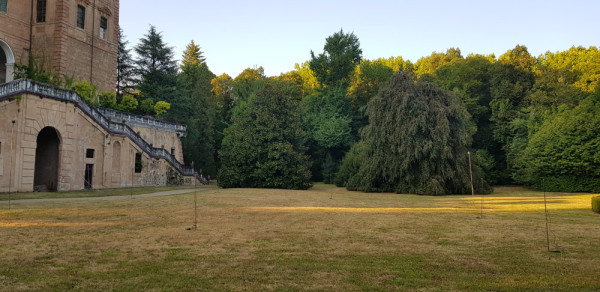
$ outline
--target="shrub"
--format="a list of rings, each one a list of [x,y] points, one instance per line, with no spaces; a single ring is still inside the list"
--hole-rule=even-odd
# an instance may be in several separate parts
[[[36,60],[37,59],[31,52],[28,56],[28,64],[15,64],[15,79],[30,79],[38,82],[50,84],[56,86],[61,86],[61,81],[60,76],[54,73],[48,72],[46,70],[44,62],[43,63],[44,57],[40,58],[42,61],[40,65]]]
[[[131,95],[124,95],[121,100],[121,101],[117,107],[120,111],[130,112],[134,110],[138,107],[138,101]]]
[[[98,95],[99,106],[104,107],[104,108],[117,109],[117,102],[116,93],[112,92],[103,92]]]
[[[537,188],[549,191],[580,192],[600,192],[600,170],[597,165],[600,158],[597,151],[600,144],[600,93],[582,100],[578,106],[572,109],[561,109],[542,124],[537,132],[532,135],[520,158],[520,162],[523,166],[515,177],[516,182],[532,185]]]
[[[592,210],[595,212],[600,213],[600,196],[594,196],[596,197],[592,197]]]
[[[554,192],[600,192],[600,179],[596,178],[587,177],[563,176],[539,176],[539,181],[531,185],[536,189]]]
[[[348,185],[348,181],[354,174],[358,172],[361,164],[368,156],[368,147],[365,142],[362,141],[355,144],[350,150],[344,158],[337,174],[336,173],[335,182],[336,186],[341,187],[345,187]]]
[[[75,91],[89,103],[93,105],[98,105],[97,96],[97,89],[94,85],[87,81],[82,81],[78,82],[73,83],[73,90]]]
[[[154,105],[153,109],[156,116],[158,116],[167,112],[171,107],[170,103],[168,103],[164,101],[159,101]]]

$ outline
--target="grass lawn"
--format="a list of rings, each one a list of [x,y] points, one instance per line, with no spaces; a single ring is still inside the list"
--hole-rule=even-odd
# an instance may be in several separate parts
[[[10,200],[35,199],[66,198],[104,197],[111,196],[126,196],[144,194],[148,193],[181,189],[193,189],[195,186],[163,186],[161,187],[137,187],[129,188],[107,189],[97,189],[73,191],[47,192],[34,192],[12,193],[10,195]],[[200,185],[196,186],[197,189],[214,188],[217,182],[213,182],[213,185]],[[9,193],[0,193],[0,201],[9,201]]]
[[[0,291],[63,291],[67,290],[104,291],[277,290],[324,290],[347,291],[363,290],[488,291],[597,291],[600,287],[600,215],[591,211],[591,194],[547,193],[551,249],[559,249],[560,253],[548,252],[543,193],[515,187],[500,187],[491,195],[433,197],[390,194],[368,194],[317,184],[313,189],[306,191],[252,189],[203,189],[197,192],[197,230],[186,230],[194,225],[194,193],[161,197],[95,201],[14,203],[10,211],[5,203],[0,204]]]

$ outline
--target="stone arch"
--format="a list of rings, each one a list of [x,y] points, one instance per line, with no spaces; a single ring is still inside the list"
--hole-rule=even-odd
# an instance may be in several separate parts
[[[11,82],[13,79],[15,60],[13,52],[9,45],[4,41],[0,38],[0,83]]]
[[[37,144],[35,160],[34,181],[34,191],[57,191],[58,187],[59,159],[59,152],[61,140],[58,130],[52,127],[44,127],[39,133],[37,137]]]

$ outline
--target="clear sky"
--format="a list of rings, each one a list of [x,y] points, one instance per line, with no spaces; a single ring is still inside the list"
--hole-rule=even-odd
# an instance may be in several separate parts
[[[163,36],[163,40],[174,49],[176,60],[180,59],[185,46],[193,39],[201,47],[210,69],[217,75],[226,73],[234,78],[247,67],[264,66],[266,75],[272,76],[293,70],[295,63],[301,63],[310,59],[310,50],[321,54],[326,37],[342,29],[346,32],[353,32],[359,39],[363,53],[363,58],[372,59],[383,57],[400,56],[413,62],[434,52],[445,52],[448,48],[457,47],[461,49],[463,56],[473,53],[500,55],[520,44],[527,46],[532,55],[537,56],[548,51],[556,52],[566,50],[573,46],[600,46],[600,0],[446,0],[370,0],[366,1],[348,0],[302,0],[298,1],[274,0],[235,1],[221,0],[173,0],[169,1],[147,0],[120,0],[120,23],[131,49],[147,31],[151,23]]]

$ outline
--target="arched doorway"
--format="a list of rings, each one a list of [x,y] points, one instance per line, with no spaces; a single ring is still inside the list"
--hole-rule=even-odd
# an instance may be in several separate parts
[[[15,59],[12,50],[8,44],[2,40],[0,40],[0,83],[9,82],[13,80],[14,68]]]
[[[37,136],[37,142],[34,177],[34,191],[57,191],[58,183],[59,159],[59,153],[60,139],[58,131],[52,127],[44,127]]]

